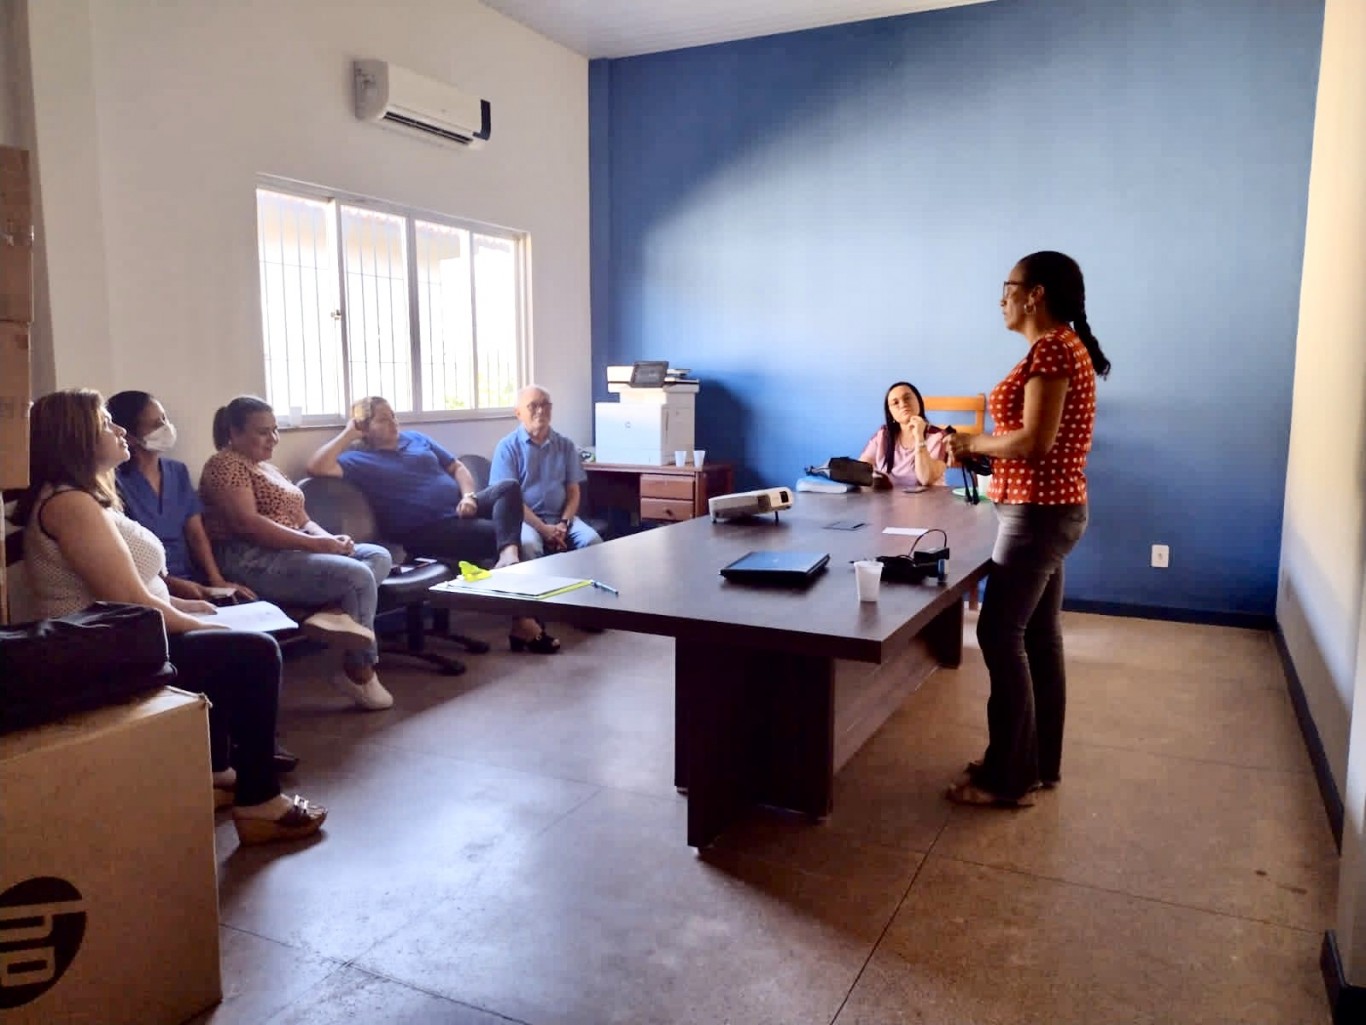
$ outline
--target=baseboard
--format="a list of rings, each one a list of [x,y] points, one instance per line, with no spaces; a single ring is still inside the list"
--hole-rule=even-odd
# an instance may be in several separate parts
[[[1347,982],[1343,969],[1334,931],[1326,931],[1321,949],[1320,966],[1331,1008],[1333,1025],[1358,1025],[1366,1020],[1366,987],[1356,986]]]
[[[1125,603],[1070,599],[1064,601],[1063,610],[1089,613],[1187,623],[1226,626],[1253,629],[1270,630],[1275,627],[1274,615],[1249,613],[1209,611]]]
[[[1274,639],[1287,682],[1287,688],[1301,733],[1312,764],[1317,784],[1337,847],[1341,851],[1344,816],[1344,806],[1331,771],[1320,735],[1309,710],[1305,693],[1279,625],[1274,632]]]

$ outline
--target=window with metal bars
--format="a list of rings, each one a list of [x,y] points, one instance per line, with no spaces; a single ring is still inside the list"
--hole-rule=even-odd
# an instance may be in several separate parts
[[[258,241],[267,401],[295,422],[327,422],[346,417],[352,400],[369,395],[385,396],[399,413],[416,414],[511,408],[525,379],[527,235],[310,187],[271,183],[257,188]]]

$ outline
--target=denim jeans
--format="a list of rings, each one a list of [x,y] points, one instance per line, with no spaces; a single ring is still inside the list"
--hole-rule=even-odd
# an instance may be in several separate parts
[[[224,575],[249,587],[264,599],[281,604],[331,606],[340,608],[362,625],[373,630],[377,604],[377,586],[389,573],[392,561],[388,549],[372,544],[357,544],[352,555],[334,555],[268,548],[236,540],[216,543],[215,556]],[[372,665],[379,659],[374,645],[365,650],[347,652],[344,659],[349,667]]]
[[[602,539],[595,530],[576,516],[570,525],[568,533],[568,548],[574,550],[596,544],[602,543]],[[543,540],[531,525],[524,522],[521,528],[521,544],[523,556],[528,559],[538,558],[546,554]]]
[[[996,507],[1000,524],[976,633],[990,677],[988,713],[989,743],[981,770],[974,774],[974,783],[1001,798],[1020,798],[1037,782],[1053,783],[1059,780],[1065,709],[1065,670],[1060,618],[1064,580],[1063,561],[1086,531],[1087,506],[1002,505]]]

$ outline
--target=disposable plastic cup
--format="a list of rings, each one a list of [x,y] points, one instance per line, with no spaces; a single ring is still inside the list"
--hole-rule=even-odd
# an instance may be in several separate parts
[[[693,465],[698,468],[702,467],[704,464],[705,454],[706,450],[693,450]]]
[[[858,598],[859,602],[878,602],[883,564],[875,560],[861,560],[854,563],[855,576]]]
[[[678,467],[682,467],[686,466],[689,453],[685,450],[677,450],[674,455],[675,459],[675,465]]]

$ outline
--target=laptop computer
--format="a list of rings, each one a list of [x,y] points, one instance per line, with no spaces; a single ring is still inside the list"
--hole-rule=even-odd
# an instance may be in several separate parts
[[[814,580],[826,567],[830,556],[826,553],[773,550],[750,552],[721,569],[720,574],[726,579],[734,582],[788,586],[805,586]]]

